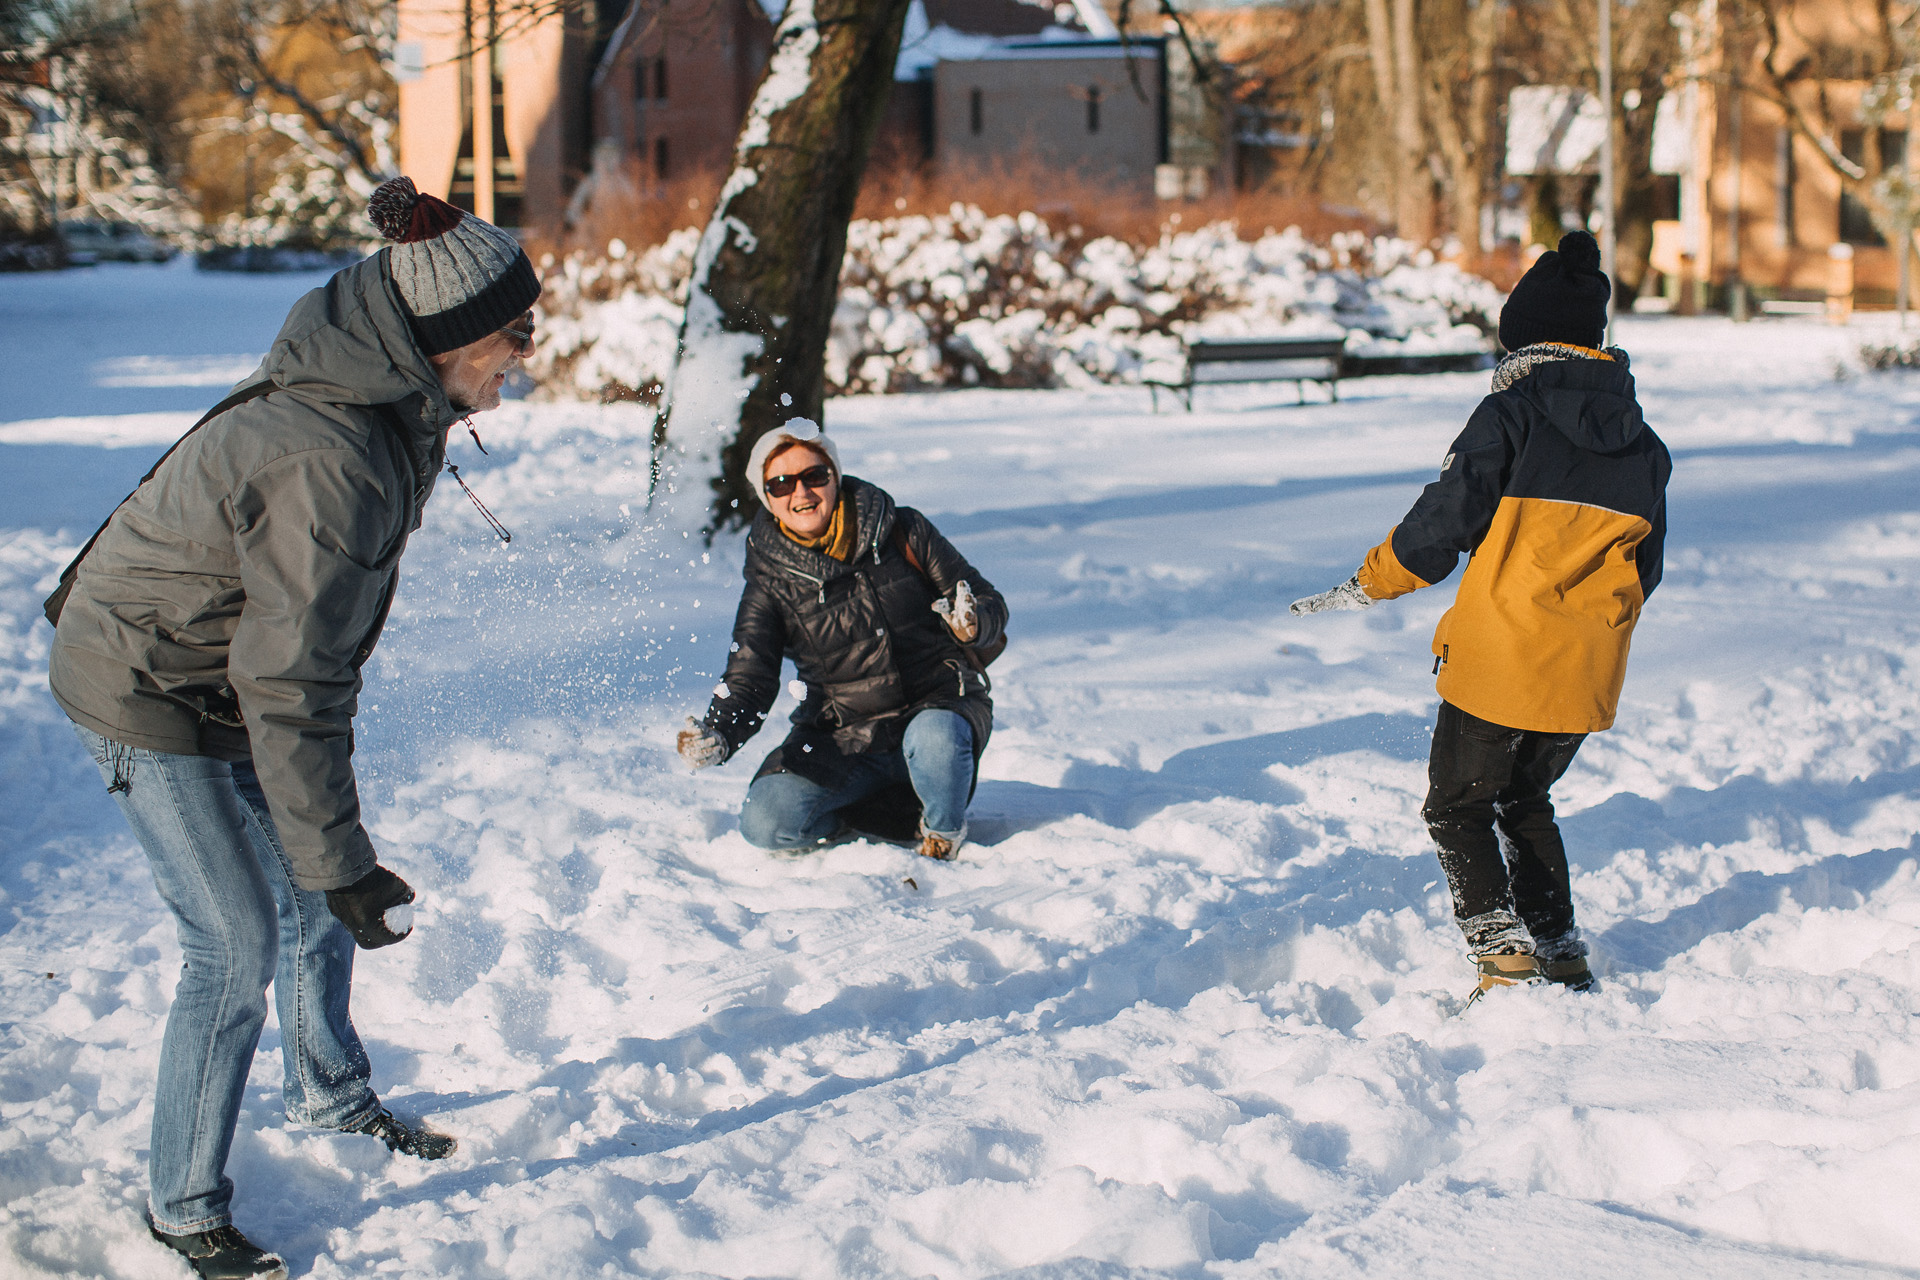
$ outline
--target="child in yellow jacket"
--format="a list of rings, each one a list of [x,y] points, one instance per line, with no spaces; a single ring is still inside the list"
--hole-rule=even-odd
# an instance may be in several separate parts
[[[1641,414],[1624,350],[1602,347],[1611,288],[1592,235],[1575,231],[1539,258],[1514,289],[1501,313],[1499,337],[1508,354],[1494,371],[1493,387],[1450,448],[1437,479],[1347,583],[1291,605],[1294,614],[1362,608],[1444,580],[1465,552],[1470,562],[1432,640],[1440,708],[1430,756],[1430,786],[1423,812],[1447,875],[1456,915],[1486,987],[1543,976],[1583,990],[1593,983],[1573,909],[1567,861],[1549,795],[1589,733],[1612,726],[1635,622],[1661,575],[1670,456]]]

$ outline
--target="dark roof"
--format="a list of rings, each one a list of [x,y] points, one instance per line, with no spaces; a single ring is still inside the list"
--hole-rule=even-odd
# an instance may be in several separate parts
[[[1047,28],[1056,26],[1082,30],[1083,25],[1069,5],[1062,6],[1068,15],[1064,21],[1057,15],[1054,4],[1031,3],[1026,0],[923,0],[929,27],[946,26],[962,33],[992,36],[1016,36],[1037,35]]]

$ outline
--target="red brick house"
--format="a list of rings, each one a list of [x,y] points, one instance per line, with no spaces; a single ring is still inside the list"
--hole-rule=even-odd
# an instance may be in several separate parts
[[[1193,108],[1199,95],[1160,39],[1135,39],[1123,47],[1099,0],[913,0],[875,155],[948,164],[1025,156],[1149,191],[1163,166],[1231,174],[1230,129]],[[736,133],[771,51],[781,0],[632,0],[602,41],[593,39],[594,21],[573,7],[513,34],[495,56],[494,154],[494,217],[506,226],[577,217],[602,180],[639,181],[643,196],[667,181],[728,169]],[[423,187],[473,209],[479,199],[470,88],[483,64],[460,39],[457,11],[427,9],[453,0],[408,0],[401,7],[402,45],[424,70],[401,87],[401,164]]]

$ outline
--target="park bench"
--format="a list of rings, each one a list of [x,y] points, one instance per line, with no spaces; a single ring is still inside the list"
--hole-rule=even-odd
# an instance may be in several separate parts
[[[1190,412],[1195,385],[1294,380],[1299,401],[1304,404],[1304,381],[1324,382],[1334,403],[1338,400],[1337,388],[1345,345],[1344,337],[1258,337],[1195,340],[1188,345],[1186,378],[1179,383],[1145,380],[1153,397],[1154,412],[1158,412],[1158,391],[1164,389],[1181,396]]]

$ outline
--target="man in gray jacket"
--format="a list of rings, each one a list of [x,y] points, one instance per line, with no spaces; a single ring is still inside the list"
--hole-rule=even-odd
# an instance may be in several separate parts
[[[410,929],[411,888],[378,861],[362,819],[350,755],[361,669],[374,648],[395,592],[398,562],[443,466],[448,428],[468,413],[497,407],[507,368],[532,351],[532,306],[541,289],[526,256],[508,234],[394,179],[374,194],[369,216],[393,244],[297,302],[257,375],[176,446],[80,556],[59,603],[50,683],[149,857],[159,893],[176,917],[185,963],[163,1041],[150,1150],[150,1230],[207,1277],[284,1275],[280,1259],[255,1247],[231,1225],[232,1185],[223,1172],[272,983],[282,1031],[286,1113],[297,1122],[376,1136],[393,1149],[434,1160],[452,1152],[453,1140],[394,1118],[370,1089],[370,1065],[347,1012],[354,942],[369,949],[401,941]]]

